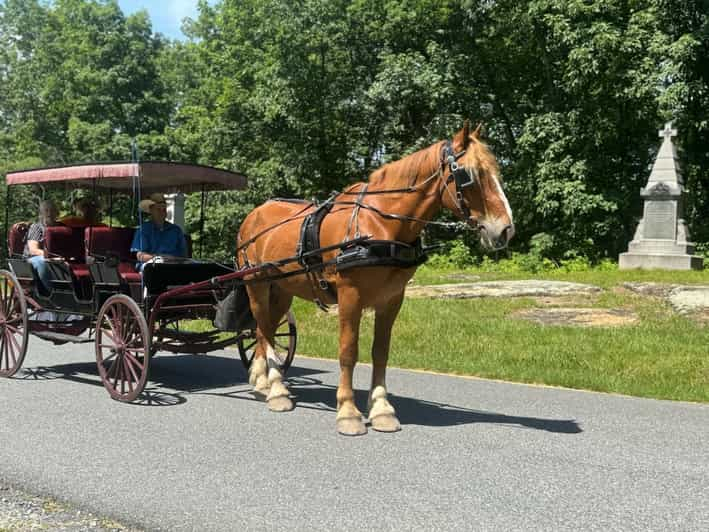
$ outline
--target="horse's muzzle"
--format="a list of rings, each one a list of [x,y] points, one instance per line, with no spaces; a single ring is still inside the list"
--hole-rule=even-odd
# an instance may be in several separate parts
[[[487,248],[494,251],[506,248],[509,242],[515,234],[514,224],[488,223],[483,222],[479,224],[481,242]]]

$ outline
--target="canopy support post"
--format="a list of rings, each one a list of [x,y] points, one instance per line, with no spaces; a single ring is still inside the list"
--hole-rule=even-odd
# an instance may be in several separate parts
[[[112,229],[113,225],[113,193],[112,188],[109,188],[109,225]]]
[[[204,214],[206,203],[206,198],[205,187],[202,183],[201,192],[201,197],[200,220],[199,247],[199,256],[201,260],[203,257],[203,250],[204,228]]]
[[[6,182],[5,212],[4,229],[4,237],[3,244],[7,244],[9,235],[8,231],[9,217],[10,195],[10,191],[9,187]],[[7,249],[7,253],[8,257],[10,256],[9,249]]]

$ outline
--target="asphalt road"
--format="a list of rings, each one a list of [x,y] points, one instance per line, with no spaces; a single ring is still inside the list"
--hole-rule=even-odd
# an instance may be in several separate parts
[[[605,530],[709,530],[709,405],[667,402],[391,370],[388,383],[404,429],[399,433],[348,438],[336,435],[334,409],[337,366],[332,362],[298,358],[289,376],[298,405],[292,413],[276,414],[251,397],[238,357],[231,350],[209,357],[159,355],[154,362],[148,397],[140,404],[122,404],[109,399],[96,374],[92,345],[56,347],[32,337],[24,371],[18,378],[0,381],[0,480],[35,494],[50,495],[98,514],[150,530]],[[357,371],[358,402],[364,410],[370,367],[362,364]]]

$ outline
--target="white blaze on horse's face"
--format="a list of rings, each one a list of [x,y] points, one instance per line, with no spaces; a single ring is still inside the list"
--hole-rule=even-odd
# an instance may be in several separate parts
[[[481,242],[489,249],[495,250],[505,248],[513,236],[515,232],[511,209],[498,176],[494,174],[489,177],[493,189],[491,192],[504,207],[504,215],[500,216],[486,216],[479,222],[481,237]],[[489,214],[490,210],[485,213]]]
[[[480,232],[481,244],[491,250],[497,250],[505,248],[515,233],[511,209],[498,175],[497,164],[492,154],[484,144],[476,140],[472,140],[460,162],[470,177],[473,184],[464,188],[460,191],[470,213],[461,213],[470,217],[466,220],[472,225],[476,225]]]

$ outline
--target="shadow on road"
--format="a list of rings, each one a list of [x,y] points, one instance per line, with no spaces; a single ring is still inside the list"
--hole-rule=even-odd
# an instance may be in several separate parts
[[[441,403],[418,398],[390,394],[389,398],[396,410],[401,425],[417,425],[437,427],[464,425],[475,423],[487,423],[514,426],[557,433],[576,434],[583,432],[576,420],[550,419],[507,415],[498,413],[475,410],[447,403]],[[325,384],[316,379],[305,377],[289,377],[291,391],[296,397],[296,408],[310,408],[336,411],[336,387]],[[368,391],[355,389],[355,400],[361,411],[366,412]]]
[[[133,404],[141,406],[176,406],[187,402],[189,394],[201,394],[241,400],[257,401],[251,393],[247,373],[239,359],[221,356],[187,355],[158,356],[151,360],[149,381],[145,391]],[[402,425],[417,425],[439,427],[484,423],[513,426],[557,433],[576,434],[583,431],[575,420],[535,418],[475,410],[447,403],[441,403],[413,397],[390,394],[390,398]],[[324,372],[307,368],[292,367],[287,374],[291,392],[295,397],[296,407],[334,412],[336,408],[336,386],[326,384],[312,376]],[[71,363],[56,366],[28,368],[15,378],[31,380],[65,379],[71,381],[103,387],[94,363]],[[355,400],[361,410],[366,413],[367,390],[355,390]]]

